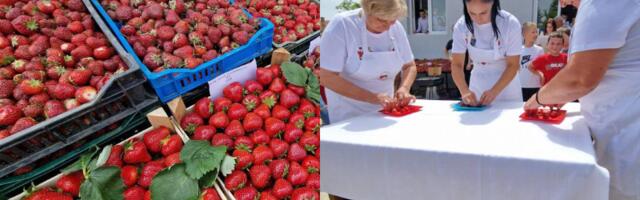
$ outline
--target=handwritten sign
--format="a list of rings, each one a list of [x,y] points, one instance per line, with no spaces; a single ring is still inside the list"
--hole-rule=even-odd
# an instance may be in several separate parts
[[[224,87],[234,82],[238,82],[242,84],[248,80],[252,80],[256,79],[257,63],[254,58],[253,61],[223,74],[213,79],[208,82],[209,86],[209,90],[211,98],[212,99],[222,96]]]

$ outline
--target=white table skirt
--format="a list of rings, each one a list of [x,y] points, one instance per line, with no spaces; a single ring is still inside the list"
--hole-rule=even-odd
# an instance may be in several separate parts
[[[423,111],[401,118],[387,117],[376,112],[322,127],[321,146],[321,191],[353,199],[449,199],[453,200],[466,199],[506,200],[523,199],[539,200],[592,199],[608,199],[609,175],[606,169],[597,165],[594,151],[587,126],[579,111],[579,104],[568,104],[563,108],[569,111],[568,116],[560,126],[535,122],[521,122],[518,117],[523,111],[521,102],[496,102],[483,112],[455,112],[449,107],[454,101],[419,101],[415,104],[423,106]]]

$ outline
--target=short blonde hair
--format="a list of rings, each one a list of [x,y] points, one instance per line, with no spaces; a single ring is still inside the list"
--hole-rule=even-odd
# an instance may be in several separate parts
[[[532,28],[537,29],[537,25],[535,23],[531,22],[527,22],[523,23],[522,28],[522,30],[523,34],[526,30],[530,30]]]
[[[407,11],[408,9],[405,0],[361,0],[362,9],[366,15],[376,16],[377,17],[386,20],[394,20],[398,19],[407,15]]]

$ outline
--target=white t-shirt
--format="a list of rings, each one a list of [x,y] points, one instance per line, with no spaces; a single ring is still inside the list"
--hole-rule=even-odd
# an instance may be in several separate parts
[[[314,51],[316,47],[320,46],[322,36],[320,36],[310,42],[310,44],[308,54],[309,55],[313,54]]]
[[[549,35],[544,35],[544,32],[540,32],[536,41],[535,40],[535,44],[541,47],[546,48],[548,41]]]
[[[504,52],[508,56],[520,55],[522,48],[522,36],[520,23],[516,17],[506,11],[502,10],[496,20],[497,25],[500,35],[499,37],[501,44],[500,52]],[[465,53],[469,45],[465,39],[471,40],[471,31],[466,27],[464,16],[462,16],[457,22],[454,27],[453,36],[453,44],[452,53]],[[493,29],[491,23],[479,25],[473,22],[476,44],[474,47],[487,50],[492,49],[495,39]]]
[[[358,50],[362,43],[362,30],[365,25],[360,15],[361,9],[354,10],[341,13],[335,16],[330,22],[323,33],[321,44],[321,56],[320,61],[322,69],[335,72],[341,72],[346,68],[347,59],[358,59]],[[393,37],[399,53],[404,63],[408,63],[413,61],[414,57],[407,38],[407,35],[401,23],[397,21],[389,30],[379,34],[375,34],[367,31],[366,35],[368,43],[372,51],[376,52],[383,51],[390,51],[394,48],[389,34]]]
[[[417,33],[428,33],[428,18],[424,18],[420,17],[418,20],[418,26],[416,30]]]
[[[519,77],[521,84],[523,88],[541,88],[539,77],[535,75],[529,70],[527,69],[527,65],[532,62],[536,58],[544,53],[544,49],[538,45],[534,45],[528,48],[523,46],[522,53],[520,57],[520,63],[521,65],[519,73]]]

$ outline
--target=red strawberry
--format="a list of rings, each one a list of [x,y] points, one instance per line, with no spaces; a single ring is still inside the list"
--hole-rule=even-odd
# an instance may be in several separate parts
[[[273,108],[272,112],[272,116],[276,118],[285,121],[283,120],[287,120],[290,118],[291,112],[285,107],[279,104],[274,107]]]
[[[151,185],[152,179],[156,174],[164,169],[164,162],[161,160],[157,160],[146,163],[142,169],[141,174],[138,181],[138,185],[147,188]]]
[[[195,105],[195,112],[199,114],[202,118],[209,118],[214,112],[214,105],[210,98],[208,97],[204,97],[197,101]]]
[[[270,137],[273,137],[284,131],[285,127],[285,123],[282,121],[276,118],[272,117],[265,119],[265,130]]]
[[[269,108],[266,104],[260,104],[253,112],[259,116],[263,119],[265,119],[271,117],[271,112]]]
[[[14,124],[21,118],[23,113],[22,113],[21,109],[13,105],[5,105],[0,107],[0,126],[9,126]]]
[[[245,82],[245,87],[248,93],[251,94],[258,95],[263,92],[263,87],[261,84],[254,80],[249,80]]]
[[[43,104],[43,105],[50,99],[48,95],[46,94],[38,94],[40,95],[35,95],[29,98],[29,103],[34,104]]]
[[[167,25],[174,26],[180,19],[179,15],[173,10],[168,10],[165,19],[165,24]]]
[[[320,130],[321,120],[319,117],[311,117],[307,119],[305,123],[305,130],[308,131],[314,132],[314,133],[319,131]]]
[[[28,117],[24,117],[19,119],[18,119],[12,127],[11,126],[10,133],[13,134],[17,133],[34,125],[38,123],[32,118]]]
[[[245,131],[242,124],[239,120],[232,120],[226,128],[224,133],[232,137],[236,137],[243,136],[245,133]]]
[[[286,126],[284,134],[284,141],[286,141],[288,143],[292,143],[297,142],[299,138],[303,135],[303,131],[300,129],[299,129],[293,125],[290,124]]]
[[[276,180],[272,190],[274,196],[280,199],[283,199],[287,197],[292,194],[293,189],[292,185],[286,180],[281,178]]]
[[[149,152],[156,153],[160,153],[162,149],[162,140],[163,140],[168,137],[171,133],[171,131],[167,128],[163,126],[156,128],[145,133],[143,137],[143,141],[146,147],[149,151]]]
[[[138,169],[136,166],[128,165],[121,168],[121,177],[124,183],[127,187],[130,187],[137,183],[138,178],[139,174]]]
[[[105,165],[108,166],[114,166],[121,167],[123,164],[122,159],[122,155],[123,149],[122,145],[116,145],[112,147],[110,154],[107,160]]]
[[[201,195],[199,196],[201,197],[197,200],[220,200],[220,196],[219,195],[216,191],[215,189],[209,188],[204,190],[203,190]]]
[[[233,146],[233,141],[230,136],[226,135],[227,134],[218,133],[213,136],[211,142],[212,146],[227,146],[228,149],[231,149]]]
[[[212,139],[212,138],[216,133],[216,129],[214,126],[208,125],[202,125],[204,126],[200,126],[195,129],[194,134],[192,139],[197,140],[206,140],[208,141]]]
[[[302,162],[301,166],[305,169],[306,169],[308,173],[312,174],[315,173],[319,173],[320,169],[320,162],[318,158],[314,156],[306,156]]]
[[[186,68],[193,69],[197,68],[200,65],[205,61],[201,59],[193,57],[189,57],[184,60],[185,66]]]
[[[296,95],[300,96],[304,96],[306,93],[305,89],[302,87],[297,86],[293,85],[292,86],[291,84],[287,86],[288,88],[289,89],[295,93]]]
[[[252,132],[262,128],[263,122],[262,118],[259,116],[253,113],[248,113],[243,121],[243,126],[244,130],[248,132]]]
[[[114,50],[111,48],[104,46],[100,47],[99,47],[93,50],[93,56],[98,59],[104,60],[105,59],[111,58],[113,56]]]
[[[307,187],[301,187],[303,188],[298,188],[293,191],[291,198],[291,200],[316,200],[320,199],[320,197],[319,192],[318,192],[311,188]]]
[[[313,117],[315,116],[315,112],[316,106],[308,100],[305,98],[304,98],[300,100],[300,104],[298,108],[297,112],[302,113],[305,117],[306,118]]]
[[[165,157],[164,162],[165,167],[169,167],[173,166],[173,165],[181,162],[180,157],[180,152],[175,152],[177,153],[174,153]]]
[[[57,99],[63,100],[64,99],[73,98],[75,95],[75,89],[71,84],[65,83],[59,83],[54,87],[53,91],[50,91],[51,96]]]
[[[164,62],[161,55],[154,53],[149,53],[144,56],[143,61],[144,64],[151,69],[155,69],[162,66]]]
[[[244,149],[248,151],[250,151],[254,148],[254,144],[252,140],[249,137],[245,136],[240,136],[236,138],[234,142],[235,143],[234,145],[236,149]]]
[[[240,169],[244,169],[253,164],[254,158],[252,154],[245,150],[239,149],[237,149],[233,151],[232,156],[236,158],[237,163],[235,167],[235,169],[242,170]]]
[[[256,72],[256,78],[257,82],[258,82],[264,86],[266,86],[270,85],[274,77],[274,75],[272,71],[266,68],[258,68]]]
[[[172,26],[162,26],[157,29],[158,39],[159,39],[163,41],[171,41],[174,37],[176,32],[175,31]]]
[[[234,170],[232,173],[225,177],[224,183],[226,188],[231,191],[235,191],[242,188],[246,185],[248,179],[246,173],[241,170]]]
[[[290,124],[294,126],[299,129],[303,129],[305,124],[305,116],[299,112],[296,112],[292,114],[289,119],[288,124]]]
[[[35,33],[38,29],[38,24],[36,20],[32,17],[25,15],[21,15],[11,21],[11,23],[15,31],[16,31],[23,35],[31,35]]]
[[[312,173],[311,175],[310,173],[307,179],[306,186],[311,188],[315,190],[320,190],[320,174],[318,173]]]
[[[147,150],[143,142],[142,142],[138,139],[132,139],[125,144],[124,148],[124,152],[123,161],[129,164],[133,164],[149,162],[151,159],[151,157],[147,151]]]
[[[24,80],[17,86],[25,93],[23,94],[32,95],[36,95],[42,93],[44,89],[44,85],[41,81],[37,80]]]
[[[281,77],[282,75],[280,67],[280,65],[276,64],[274,64],[267,68],[267,69],[271,70],[274,76],[274,78]],[[275,79],[274,80],[275,82]]]
[[[228,112],[227,110],[227,114],[230,120],[242,120],[246,115],[248,111],[247,110],[244,105],[237,103],[235,103],[230,106]]]
[[[271,191],[264,191],[259,194],[260,198],[259,200],[278,200],[278,198],[273,195]]]
[[[258,191],[254,188],[250,186],[238,190],[233,194],[236,200],[255,200],[258,196]]]
[[[184,116],[181,121],[181,126],[187,133],[192,134],[194,134],[193,133],[197,127],[204,124],[204,121],[197,113],[193,112],[191,113],[189,113]]]
[[[237,103],[241,101],[243,97],[244,90],[242,86],[237,82],[235,82],[230,84],[223,89],[223,96],[231,100],[232,102]]]
[[[271,149],[268,146],[264,145],[260,145],[253,150],[254,163],[259,164],[263,164],[272,160],[273,158],[273,153]]]
[[[85,45],[80,45],[75,48],[75,49],[71,51],[71,57],[72,55],[75,60],[80,60],[83,58],[90,57],[93,55],[93,51],[91,51],[89,47]],[[81,39],[77,39],[84,41],[85,39],[83,38]]]
[[[286,178],[289,172],[289,168],[290,164],[289,161],[282,159],[277,159],[279,160],[274,160],[268,164],[273,174],[273,177],[277,179],[284,178]]]
[[[227,115],[223,112],[217,112],[216,114],[212,115],[209,119],[208,123],[213,126],[217,128],[222,128],[222,129],[226,128],[229,124],[229,119]]]
[[[217,56],[218,58],[218,54],[216,50],[210,50],[208,51],[204,54],[203,54],[202,58],[206,61],[212,60],[216,58]]]
[[[269,183],[271,178],[271,171],[269,167],[265,165],[253,165],[249,171],[250,176],[252,181],[252,185],[257,188],[262,188],[266,187]]]
[[[214,100],[214,107],[216,112],[226,112],[229,108],[233,102],[229,99],[223,97],[219,97]],[[219,126],[218,128],[220,128]]]
[[[319,149],[320,141],[320,139],[318,135],[308,132],[306,133],[304,133],[300,139],[299,144],[306,150],[313,153],[316,149]]]
[[[260,100],[257,96],[253,95],[249,95],[245,96],[242,102],[248,111],[252,111],[256,106],[260,104]]]
[[[270,139],[266,132],[262,130],[257,130],[250,136],[254,144],[268,144],[270,141]]]
[[[81,69],[76,69],[70,72],[69,76],[68,77],[69,82],[77,86],[81,86],[86,85],[89,81],[92,74],[92,72],[91,71],[84,68],[79,68]]]
[[[76,101],[77,99],[78,103],[83,104],[91,101],[95,98],[97,94],[97,90],[94,88],[90,86],[85,86],[77,89],[75,93]]]
[[[123,194],[124,196],[124,200],[143,200],[145,195],[146,191],[145,189],[139,186],[134,186],[126,189]]]
[[[285,89],[281,92],[280,97],[280,104],[287,108],[290,108],[294,106],[298,105],[299,101],[300,101],[300,97],[295,93],[291,90],[287,89]]]
[[[207,32],[207,36],[211,42],[216,43],[218,43],[220,40],[222,36],[222,32],[218,29],[214,27],[211,27]]]
[[[294,143],[290,145],[288,152],[288,157],[287,155],[288,160],[293,161],[302,161],[307,155],[305,149],[297,143]]]
[[[233,40],[239,44],[239,45],[243,45],[247,43],[249,40],[249,33],[243,30],[244,31],[234,32],[232,35]]]
[[[279,78],[274,78],[273,82],[270,84],[269,89],[270,90],[276,93],[280,93],[281,92],[285,89],[285,85],[283,80]]]
[[[45,117],[47,118],[51,118],[56,116],[66,111],[65,105],[61,102],[56,100],[50,100],[45,103],[44,108]]]
[[[177,135],[172,135],[169,137],[163,140],[162,141],[162,147],[161,151],[164,156],[167,156],[174,153],[180,152],[183,146],[183,143],[179,135],[175,134]]]
[[[84,176],[82,172],[83,171],[79,171],[64,175],[56,182],[56,186],[62,190],[63,192],[67,192],[77,197],[79,194],[81,185],[84,180]]]
[[[43,113],[43,104],[28,104],[23,110],[23,112],[26,117],[30,117],[35,118],[41,116]]]
[[[65,100],[64,101],[64,105],[66,109],[66,110],[70,110],[76,108],[80,105],[76,99],[67,99]]]
[[[301,185],[305,183],[308,177],[308,174],[306,169],[305,169],[296,162],[295,161],[291,161],[289,171],[287,178],[287,179],[292,185],[296,186]]]
[[[174,50],[173,54],[184,59],[192,57],[194,54],[194,48],[190,46],[184,46],[179,48],[175,50]]]

